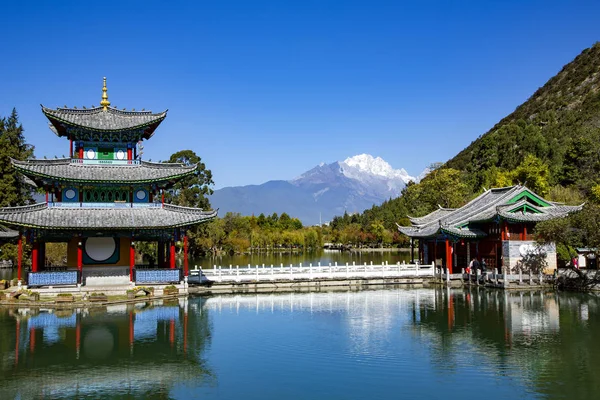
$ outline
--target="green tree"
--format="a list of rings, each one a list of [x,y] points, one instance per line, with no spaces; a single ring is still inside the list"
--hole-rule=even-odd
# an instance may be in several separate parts
[[[33,146],[26,143],[23,134],[24,130],[18,119],[18,115],[16,109],[14,109],[8,118],[0,118],[0,177],[0,207],[15,206],[19,206],[27,204],[32,200],[31,195],[32,189],[29,185],[25,184],[21,175],[14,170],[10,159],[23,160],[33,157]]]
[[[192,175],[184,177],[177,182],[166,196],[166,201],[170,203],[182,206],[203,208],[204,209],[210,209],[210,203],[207,197],[213,193],[211,186],[215,184],[212,179],[212,172],[201,161],[200,157],[192,150],[183,150],[176,153],[172,154],[168,161],[170,163],[176,163],[188,166],[197,165],[196,171]]]

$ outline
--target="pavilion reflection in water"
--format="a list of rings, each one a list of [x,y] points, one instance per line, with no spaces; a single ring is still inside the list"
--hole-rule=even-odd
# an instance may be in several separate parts
[[[1,365],[0,398],[65,397],[94,396],[92,397],[167,395],[175,384],[190,381],[204,381],[212,379],[201,357],[210,336],[208,316],[202,309],[203,301],[199,299],[189,303],[187,298],[169,301],[111,306],[102,308],[44,311],[29,309],[0,310],[2,344],[0,348]]]

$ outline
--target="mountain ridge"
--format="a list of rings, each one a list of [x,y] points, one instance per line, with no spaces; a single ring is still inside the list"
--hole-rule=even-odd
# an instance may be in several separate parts
[[[395,169],[383,159],[366,154],[362,154],[331,163],[321,163],[293,179],[269,181],[262,184],[231,187],[216,190],[210,199],[212,205],[224,212],[238,212],[243,215],[283,213],[299,218],[304,224],[314,224],[329,220],[346,212],[357,213],[399,195],[407,183],[419,179],[408,175],[405,169]]]

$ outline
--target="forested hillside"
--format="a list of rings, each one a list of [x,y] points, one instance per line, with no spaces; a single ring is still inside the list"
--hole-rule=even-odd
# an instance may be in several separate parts
[[[453,158],[447,162],[445,166],[467,172],[469,185],[474,191],[491,186],[498,171],[515,169],[527,155],[533,155],[549,166],[548,184],[552,186],[559,184],[566,187],[574,185],[587,195],[593,185],[597,183],[600,170],[600,42],[585,50],[513,112]]]
[[[436,169],[419,184],[406,186],[401,197],[390,200],[359,215],[336,217],[332,224],[334,229],[343,230],[354,224],[367,231],[376,223],[382,223],[389,231],[394,231],[396,222],[405,225],[409,223],[407,216],[423,216],[439,207],[458,207],[487,188],[522,183],[551,200],[579,204],[585,201],[599,202],[600,195],[600,43],[596,43],[578,56],[513,112],[443,165]]]

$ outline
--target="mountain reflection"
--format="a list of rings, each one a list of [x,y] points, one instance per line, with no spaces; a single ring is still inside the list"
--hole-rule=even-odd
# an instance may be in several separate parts
[[[595,372],[600,366],[600,348],[595,342],[600,335],[600,299],[594,294],[574,294],[537,291],[508,291],[477,289],[403,289],[390,290],[367,290],[356,292],[331,292],[218,296],[207,299],[205,307],[212,312],[301,313],[311,313],[321,317],[321,324],[334,318],[347,326],[348,337],[343,338],[352,352],[385,355],[395,329],[402,329],[416,341],[420,341],[427,350],[430,366],[442,374],[450,372],[460,373],[481,368],[488,370],[484,376],[498,376],[509,375],[521,380],[533,392],[546,398],[595,398],[595,394],[600,393],[600,380],[596,379]]]
[[[207,313],[202,311],[203,301],[198,299],[190,303],[186,298],[178,300],[116,305],[98,308],[66,310],[10,309],[0,308],[0,357],[1,361],[0,398],[56,398],[75,397],[110,398],[114,397],[149,398],[167,398],[174,385],[191,381],[213,380],[201,357],[210,339],[210,326]]]
[[[63,311],[0,308],[0,398],[188,398],[193,395],[209,398],[262,398],[266,390],[264,376],[268,370],[270,393],[281,393],[283,398],[317,398],[310,395],[320,393],[322,398],[350,398],[357,391],[366,396],[376,392],[380,398],[392,397],[401,390],[413,397],[442,397],[452,385],[461,387],[463,398],[489,390],[492,398],[522,397],[554,399],[565,398],[580,399],[595,398],[600,391],[600,382],[595,376],[600,363],[600,349],[595,343],[600,334],[600,298],[593,294],[570,294],[541,291],[525,292],[482,289],[388,288],[373,290],[270,294],[220,295],[204,298]],[[308,388],[304,371],[315,371]],[[363,380],[349,391],[348,386]]]

